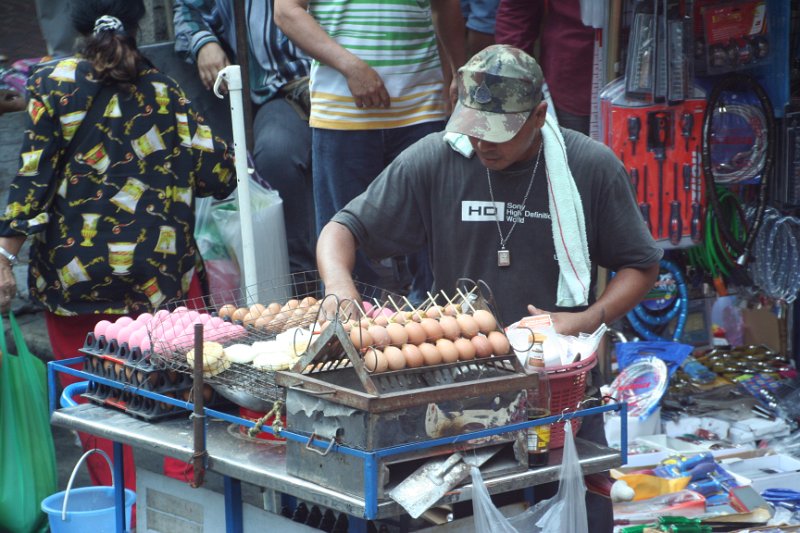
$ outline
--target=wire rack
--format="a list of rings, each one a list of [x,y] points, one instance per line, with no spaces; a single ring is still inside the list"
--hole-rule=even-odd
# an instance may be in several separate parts
[[[317,271],[307,271],[267,281],[240,289],[231,290],[200,298],[174,302],[168,308],[159,310],[154,314],[149,331],[151,362],[157,367],[171,369],[191,375],[194,371],[187,358],[195,346],[195,323],[203,323],[203,340],[218,342],[224,349],[239,344],[265,347],[255,344],[281,341],[288,349],[289,358],[285,363],[265,365],[246,364],[234,362],[208,368],[204,375],[205,381],[219,393],[240,406],[256,411],[263,412],[270,410],[274,401],[285,398],[285,389],[275,383],[275,371],[288,368],[306,352],[310,341],[312,328],[319,318],[321,300],[324,290]],[[385,302],[392,293],[372,285],[356,282],[356,287],[363,299],[369,302]]]

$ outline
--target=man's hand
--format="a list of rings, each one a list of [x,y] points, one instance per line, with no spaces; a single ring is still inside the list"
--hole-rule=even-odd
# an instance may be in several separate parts
[[[357,107],[362,108],[386,108],[390,107],[390,96],[384,85],[383,81],[377,72],[365,62],[353,55],[353,60],[351,66],[344,72],[348,85]]]
[[[584,311],[578,312],[551,312],[540,309],[532,305],[528,305],[528,311],[533,316],[538,315],[549,314],[552,321],[554,330],[559,334],[564,335],[576,336],[580,333],[590,333],[596,330],[603,321],[603,320],[598,321],[598,314],[594,306]]]
[[[17,285],[15,277],[13,273],[12,268],[8,261],[3,258],[0,258],[0,314],[7,314],[11,307],[11,304],[17,292]]]
[[[221,70],[230,65],[230,62],[223,48],[216,42],[209,42],[200,49],[197,56],[197,65],[200,78],[204,86],[207,90],[211,90],[216,80],[218,74]],[[220,89],[223,93],[227,90],[223,84]]]
[[[361,307],[361,297],[352,280],[339,283],[325,285],[326,292],[322,307],[323,315],[327,320],[331,320],[335,317],[339,316],[342,321],[361,316],[364,312],[358,312],[357,308]]]

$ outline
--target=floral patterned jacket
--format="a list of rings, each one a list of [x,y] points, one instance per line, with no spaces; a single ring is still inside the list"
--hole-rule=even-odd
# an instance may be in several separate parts
[[[29,276],[30,294],[57,315],[101,313],[137,314],[185,297],[195,270],[197,251],[193,237],[195,196],[227,197],[236,185],[232,150],[205,125],[175,81],[154,69],[145,69],[134,85],[104,85],[94,80],[90,63],[78,56],[41,65],[28,80],[28,121],[21,150],[19,170],[10,187],[7,207],[0,221],[0,236],[32,236]]]

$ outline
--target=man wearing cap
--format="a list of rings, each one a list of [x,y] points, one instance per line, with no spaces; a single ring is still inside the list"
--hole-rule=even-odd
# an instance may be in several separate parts
[[[317,249],[318,264],[327,292],[343,298],[359,298],[350,274],[356,248],[377,259],[411,251],[425,243],[431,259],[436,289],[452,293],[459,278],[481,279],[491,287],[501,322],[508,325],[529,313],[550,312],[557,332],[564,334],[590,333],[603,323],[614,322],[635,306],[653,285],[657,277],[661,255],[639,213],[625,169],[608,148],[573,130],[561,130],[546,116],[547,103],[542,100],[542,72],[535,60],[521,50],[504,45],[493,45],[478,53],[458,71],[459,99],[445,132],[428,135],[404,151],[364,192],[333,217],[321,233]],[[617,272],[602,294],[594,300],[597,265]],[[601,419],[598,425],[585,421],[580,435],[603,442]],[[585,258],[587,273],[570,277]],[[566,224],[571,216],[577,223]]]

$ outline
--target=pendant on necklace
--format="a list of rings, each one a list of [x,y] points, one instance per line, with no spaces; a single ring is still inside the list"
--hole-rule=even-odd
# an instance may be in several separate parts
[[[497,251],[497,261],[499,267],[506,267],[510,266],[510,251],[505,249],[501,249]]]

